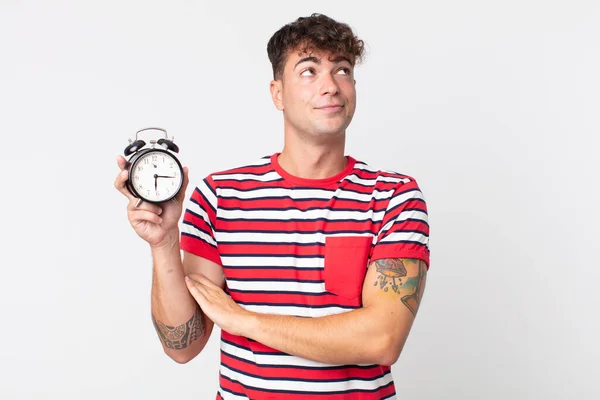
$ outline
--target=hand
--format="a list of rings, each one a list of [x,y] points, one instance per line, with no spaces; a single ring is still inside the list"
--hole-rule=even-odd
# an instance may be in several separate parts
[[[204,313],[217,325],[223,330],[233,335],[237,335],[246,336],[248,319],[251,314],[236,303],[218,286],[205,276],[201,274],[191,274],[186,277],[186,284],[190,292]]]
[[[128,218],[132,227],[138,235],[152,246],[160,246],[168,244],[167,242],[173,239],[167,234],[175,232],[178,232],[178,223],[182,213],[183,203],[185,199],[187,185],[189,181],[188,168],[184,167],[184,177],[181,189],[176,197],[171,200],[159,205],[144,202],[138,207],[135,206],[139,199],[133,196],[126,187],[126,182],[128,178],[127,161],[123,156],[117,156],[117,164],[121,170],[114,183],[115,188],[125,196],[129,201],[127,208]]]

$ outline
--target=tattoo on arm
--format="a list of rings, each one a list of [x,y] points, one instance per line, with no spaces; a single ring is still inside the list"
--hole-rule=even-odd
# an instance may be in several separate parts
[[[176,349],[183,349],[189,346],[195,340],[199,338],[204,334],[205,326],[204,316],[199,306],[197,307],[193,316],[185,323],[176,327],[168,326],[161,322],[156,320],[152,314],[152,320],[155,328],[161,340],[167,348]]]
[[[391,296],[399,296],[403,302],[415,317],[424,292],[427,271],[425,263],[417,259],[386,259],[376,260],[375,263],[378,274],[374,286],[379,285],[379,288]],[[407,268],[405,263],[413,264]]]

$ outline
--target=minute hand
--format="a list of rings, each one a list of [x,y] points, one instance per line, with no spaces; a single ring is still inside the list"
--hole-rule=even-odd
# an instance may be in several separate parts
[[[176,178],[176,176],[170,176],[156,175],[157,178]]]

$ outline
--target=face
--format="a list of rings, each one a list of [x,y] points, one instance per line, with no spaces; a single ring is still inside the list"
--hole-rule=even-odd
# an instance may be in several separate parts
[[[271,91],[275,105],[278,109],[283,111],[286,129],[296,134],[322,140],[343,135],[350,123],[354,114],[356,102],[356,96],[353,66],[348,58],[325,52],[314,51],[310,54],[291,51],[286,62],[281,80],[275,80],[271,82]]]

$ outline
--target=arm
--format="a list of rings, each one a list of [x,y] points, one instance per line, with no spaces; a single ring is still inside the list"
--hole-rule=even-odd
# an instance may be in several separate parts
[[[243,309],[207,278],[199,274],[191,274],[187,282],[188,288],[198,303],[210,318],[224,330],[232,334],[244,336],[285,353],[328,364],[367,364],[392,365],[398,358],[411,328],[424,292],[427,268],[423,261],[416,259],[380,259],[370,264],[363,286],[363,307],[340,314],[317,318],[310,318],[254,313]]]
[[[186,287],[184,278],[186,274],[195,273],[201,273],[222,289],[225,281],[222,267],[216,263],[184,251],[183,263],[180,254],[180,247],[179,232],[171,232],[164,244],[152,247],[152,254],[154,262],[152,286],[152,320],[166,354],[178,363],[185,363],[191,360],[201,352],[208,340],[213,328],[213,321],[206,317]]]
[[[333,364],[369,364],[392,365],[398,358],[414,321],[425,287],[427,268],[423,261],[415,259],[381,259],[370,264],[363,287],[363,307],[349,312],[318,318],[307,318],[251,313],[247,315],[242,334],[265,345],[286,353],[321,362]]]
[[[181,190],[173,200],[157,205],[144,202],[139,203],[137,198],[132,195],[126,187],[128,177],[127,160],[119,155],[116,162],[121,170],[117,176],[113,186],[129,200],[127,208],[128,219],[137,234],[151,245],[153,261],[152,297],[151,302],[153,323],[167,355],[179,363],[184,363],[194,358],[204,347],[212,331],[213,323],[201,310],[188,292],[184,279],[185,274],[203,273],[214,286],[224,288],[224,274],[221,266],[210,259],[219,260],[215,250],[201,253],[205,258],[185,252],[183,263],[180,254],[181,244],[178,225],[182,212],[182,207],[189,179],[187,166],[183,168],[184,179]],[[190,235],[194,220],[190,215],[190,210],[186,210],[184,221]],[[200,199],[198,190],[193,191],[191,205],[196,204]],[[198,246],[188,241],[184,248],[198,251]],[[208,229],[209,242],[215,239],[211,237],[212,229]],[[208,209],[214,206],[203,204]]]

